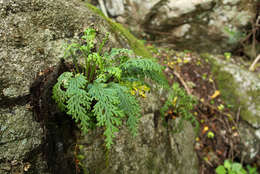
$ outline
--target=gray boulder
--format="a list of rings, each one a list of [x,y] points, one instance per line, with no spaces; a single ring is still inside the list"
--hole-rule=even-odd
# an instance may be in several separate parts
[[[124,4],[123,0],[106,0],[105,2],[107,10],[111,16],[115,17],[124,14],[125,10],[124,9]]]
[[[235,112],[241,118],[238,126],[241,140],[241,157],[246,161],[244,162],[249,163],[257,159],[260,154],[260,96],[260,80],[258,76],[254,73],[246,69],[241,65],[236,64],[232,60],[228,61],[222,59],[223,56],[211,56],[213,73],[221,93],[222,98],[224,99],[226,103],[232,105]],[[236,58],[238,61],[239,59],[237,56]]]
[[[255,17],[256,13],[257,0],[252,0],[249,4],[248,0],[208,0],[204,1],[198,0],[168,0],[170,1],[162,0],[145,1],[141,0],[129,0],[125,6],[126,12],[125,17],[127,18],[126,22],[133,31],[137,31],[139,35],[140,29],[147,33],[152,34],[155,41],[158,40],[158,43],[172,43],[173,48],[182,49],[188,49],[207,52],[217,53],[221,53],[226,51],[230,51],[237,47],[240,43],[239,42],[245,35],[245,29]]]
[[[160,105],[156,96],[151,95],[143,101],[143,108],[146,108],[143,115],[140,120],[139,127],[139,134],[135,137],[132,136],[124,125],[118,134],[117,134],[112,147],[110,150],[105,149],[104,140],[101,138],[103,133],[101,129],[96,130],[78,140],[78,144],[80,148],[78,155],[81,156],[85,156],[80,161],[86,172],[91,173],[104,174],[108,173],[137,174],[197,174],[199,170],[198,158],[194,150],[195,136],[194,129],[189,122],[185,122],[183,129],[180,133],[174,133],[173,128],[176,124],[171,120],[165,124],[162,119],[162,118],[157,110]]]
[[[86,28],[92,27],[99,31],[97,42],[101,41],[106,32],[110,32],[109,41],[105,49],[116,47],[132,48],[136,54],[149,56],[149,53],[140,42],[121,26],[102,16],[96,9],[77,0],[7,0],[0,2],[0,117],[0,173],[7,174],[27,173],[36,174],[60,173],[65,174],[71,172],[65,163],[69,161],[73,164],[75,139],[67,137],[68,132],[73,132],[62,124],[64,114],[56,111],[51,96],[51,88],[58,74],[58,69],[64,50],[63,45],[68,42],[76,41]],[[192,146],[193,136],[189,123],[179,139],[170,144],[166,141],[169,137],[167,129],[159,125],[156,132],[152,119],[155,113],[151,112],[143,117],[140,128],[140,136],[130,144],[122,143],[132,139],[127,131],[123,129],[118,135],[115,150],[122,153],[114,153],[110,165],[113,169],[110,173],[115,173],[123,166],[122,171],[142,171],[147,172],[153,170],[145,167],[146,164],[150,165],[156,164],[154,171],[161,169],[166,173],[171,173],[175,171],[184,171],[189,163],[196,167],[198,162]],[[84,163],[83,169],[92,165],[91,170],[102,170],[100,163],[104,164],[106,160],[100,151],[105,149],[101,147],[95,151],[89,151],[93,155],[85,154],[84,158],[90,159],[91,163]],[[97,130],[88,136],[96,136],[93,140],[98,142],[103,141],[101,130]],[[30,103],[30,99],[37,104],[38,110],[33,112]],[[51,172],[48,168],[50,163],[55,163],[57,169]],[[49,155],[57,158],[50,161],[43,154],[47,151]],[[178,159],[168,164],[162,158]],[[184,152],[177,155],[177,147]],[[146,163],[135,163],[135,158]],[[83,144],[83,148],[96,147]],[[127,159],[123,154],[128,154],[132,159]],[[41,87],[39,91],[32,93],[37,87]],[[50,122],[44,125],[43,118]],[[156,144],[157,139],[164,144]],[[84,137],[78,141],[85,142]],[[197,168],[191,173],[196,173]],[[156,101],[151,105],[157,105]],[[137,151],[131,149],[137,147]],[[120,134],[124,135],[121,140]],[[43,114],[41,119],[39,114]],[[49,130],[51,125],[53,130]],[[186,156],[188,152],[192,154]]]

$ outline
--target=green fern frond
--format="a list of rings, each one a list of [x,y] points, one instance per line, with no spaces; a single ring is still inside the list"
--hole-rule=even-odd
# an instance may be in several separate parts
[[[145,78],[148,78],[152,80],[158,84],[164,87],[168,87],[168,83],[166,79],[163,74],[162,70],[162,66],[155,62],[154,60],[150,59],[130,59],[128,60],[120,66],[120,67],[124,73],[123,76],[128,77],[132,77],[137,79],[141,79],[138,81],[144,81]]]
[[[104,56],[109,60],[113,60],[111,61],[116,62],[120,64],[121,64],[125,62],[129,59],[130,55],[133,55],[133,51],[128,49],[122,48],[111,48],[113,49],[109,52],[111,53],[105,53],[105,55]]]
[[[65,58],[69,58],[74,55],[75,55],[80,46],[80,45],[76,43],[71,43],[73,44],[68,44],[65,50],[64,55]]]
[[[130,131],[134,136],[137,134],[138,122],[141,115],[141,109],[138,101],[134,96],[130,94],[130,89],[126,87],[116,83],[110,83],[112,89],[113,87],[116,91],[117,89],[117,94],[119,98],[120,101],[119,108],[124,111],[128,118],[127,121],[127,126],[129,127]]]
[[[56,102],[57,103],[59,108],[63,111],[67,110],[66,109],[66,104],[65,106],[66,101],[68,98],[64,89],[68,88],[69,82],[73,75],[73,73],[69,72],[65,72],[59,76],[58,81],[54,86],[53,89],[53,93],[52,97]]]
[[[123,111],[119,108],[119,105],[120,101],[118,96],[117,95],[117,91],[116,89],[111,87],[107,84],[101,83],[95,83],[95,82],[91,85],[89,85],[89,94],[96,103],[93,108],[93,112],[96,117],[98,126],[104,126],[105,128],[105,132],[104,132],[106,144],[106,145],[109,149],[113,143],[112,140],[114,137],[115,132],[118,132],[118,128],[116,128],[122,124],[122,120],[121,120],[125,115]]]
[[[155,61],[151,59],[132,58],[133,52],[127,49],[121,49],[114,48],[108,53],[102,50],[109,37],[108,33],[99,45],[95,43],[96,31],[90,28],[85,31],[79,43],[73,43],[68,45],[65,51],[65,56],[71,58],[75,67],[73,68],[73,72],[65,72],[58,78],[58,82],[53,86],[53,98],[56,102],[61,110],[72,116],[73,119],[80,124],[81,129],[86,133],[91,128],[97,126],[106,128],[104,131],[106,147],[110,148],[113,143],[113,138],[121,125],[124,118],[127,118],[126,123],[133,135],[137,135],[137,126],[141,111],[138,100],[130,93],[133,82],[138,82],[138,84],[144,84],[151,81],[145,81],[149,79],[164,87],[168,85],[167,81],[164,76],[162,71],[162,67]],[[84,57],[84,61],[77,60]]]
[[[114,67],[109,67],[104,69],[103,73],[107,73],[109,78],[114,77],[115,80],[119,81],[121,79],[122,71],[120,68],[113,66]]]
[[[88,126],[88,120],[89,120],[87,112],[90,108],[91,103],[91,99],[88,95],[86,91],[84,89],[87,83],[86,77],[81,74],[76,74],[73,78],[73,73],[69,72],[64,72],[58,79],[58,81],[54,87],[53,88],[53,98],[58,104],[59,108],[63,111],[67,111],[67,114],[70,114],[77,121],[75,122],[80,122],[81,127],[84,132],[87,132]]]
[[[101,69],[103,69],[105,65],[105,61],[103,57],[97,53],[91,53],[93,54],[89,54],[88,57],[88,61],[96,64],[96,66],[97,66]]]
[[[96,31],[94,29],[90,28],[86,29],[84,32],[84,36],[83,34],[82,39],[84,39],[87,43],[89,50],[93,48],[94,48],[94,40],[96,36]]]
[[[88,95],[84,88],[86,87],[87,83],[86,77],[81,74],[76,74],[75,77],[74,77],[70,79],[68,87],[66,91],[66,94],[69,99],[68,101],[67,99],[67,107],[66,105],[67,110],[67,114],[72,115],[73,119],[75,119],[76,122],[80,122],[81,128],[85,133],[87,132],[89,125],[89,121],[90,119],[88,114],[87,114],[90,109],[91,102],[91,98]]]

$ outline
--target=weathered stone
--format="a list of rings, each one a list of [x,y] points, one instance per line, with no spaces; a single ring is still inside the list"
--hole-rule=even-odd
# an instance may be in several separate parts
[[[245,163],[251,163],[256,160],[257,156],[259,156],[260,154],[260,145],[259,147],[260,141],[260,129],[253,128],[252,126],[248,125],[248,123],[244,122],[241,121],[239,125],[239,131],[241,139],[240,143],[241,151],[241,156]]]
[[[125,173],[134,174],[138,173],[147,174],[151,173],[154,174],[160,173],[167,174],[185,174],[187,173],[194,174],[198,173],[198,161],[196,153],[192,150],[193,148],[195,137],[193,128],[190,123],[185,123],[183,130],[179,133],[173,133],[171,127],[171,123],[169,123],[168,127],[163,126],[160,118],[161,117],[155,114],[151,113],[142,116],[139,126],[139,134],[133,138],[125,126],[124,126],[116,136],[112,149],[107,151],[105,148],[101,129],[94,131],[82,138],[78,143],[81,148],[79,155],[83,155],[85,158],[80,161],[89,173],[98,173],[102,174],[109,173]],[[153,121],[157,119],[158,123]]]
[[[163,0],[151,1],[129,0],[125,6],[126,12],[125,17],[127,18],[126,22],[133,31],[137,31],[139,35],[141,30],[154,36],[153,39],[162,41],[163,40],[174,44],[173,46],[178,49],[189,49],[199,51],[218,53],[222,53],[226,51],[231,51],[240,44],[239,40],[245,36],[244,31],[253,19],[254,19],[257,12],[255,8],[257,5],[257,1],[253,0],[248,3],[248,0],[204,0],[206,1],[198,0],[175,0],[169,1]]]
[[[219,87],[222,92],[223,97],[226,102],[232,105],[237,109],[240,108],[240,114],[242,118],[246,121],[252,126],[258,129],[260,128],[260,80],[255,73],[251,72],[248,70],[229,61],[222,60],[221,58],[214,58],[214,66],[213,70]]]
[[[123,0],[106,0],[105,2],[107,10],[111,16],[114,16],[112,17],[123,15],[125,11],[124,12],[124,7]]]
[[[31,155],[38,155],[32,152],[37,152],[40,148],[42,144],[43,136],[43,130],[40,125],[40,124],[34,121],[31,111],[25,109],[25,106],[15,106],[15,107],[3,109],[0,108],[0,133],[1,131],[0,138],[0,162],[7,161],[4,163],[0,163],[0,172],[13,173],[14,170],[18,170],[23,171],[24,163],[29,160],[29,161],[33,161],[33,158],[30,159]]]
[[[212,61],[212,68],[217,85],[221,92],[220,93],[226,104],[233,106],[233,110],[235,114],[239,116],[240,120],[238,128],[241,140],[239,145],[241,154],[241,158],[247,163],[257,160],[257,158],[260,154],[260,96],[260,81],[259,77],[255,74],[233,62],[232,63],[232,58],[229,62],[220,58],[223,56],[208,56]]]
[[[36,77],[43,76],[50,68],[59,64],[60,60],[63,56],[64,49],[63,45],[68,42],[73,42],[79,39],[79,37],[86,28],[92,27],[98,30],[97,38],[96,42],[100,42],[103,38],[106,32],[110,32],[109,41],[105,48],[107,50],[116,47],[132,48],[136,54],[149,57],[150,53],[145,49],[143,44],[134,37],[125,29],[120,25],[114,23],[110,20],[99,14],[99,11],[77,0],[8,0],[6,1],[0,1],[0,100],[0,125],[1,130],[0,149],[0,172],[9,174],[18,173],[22,173],[26,166],[31,165],[27,173],[36,174],[48,174],[48,168],[46,160],[40,148],[43,144],[44,133],[40,124],[33,119],[33,114],[30,109],[29,100],[32,90],[31,85],[34,84]],[[197,158],[192,148],[193,134],[189,124],[185,129],[185,135],[188,139],[183,138],[183,142],[181,142],[183,135],[178,139],[174,138],[178,144],[178,148],[183,148],[185,153],[191,152],[193,161],[190,156],[183,156],[174,152],[174,155],[167,155],[174,151],[178,151],[177,146],[168,144],[168,134],[167,129],[161,126],[157,128],[153,122],[154,111],[159,101],[148,97],[148,101],[143,102],[150,105],[149,113],[142,118],[140,129],[140,136],[136,140],[132,138],[128,131],[124,129],[119,133],[123,137],[117,136],[116,145],[114,149],[119,152],[122,151],[119,156],[112,157],[113,160],[123,160],[116,163],[111,162],[112,167],[114,172],[124,166],[124,170],[128,173],[132,171],[131,167],[134,166],[134,170],[144,171],[148,171],[146,164],[153,166],[154,163],[157,171],[159,169],[168,172],[173,168],[177,171],[184,171],[187,165],[192,165],[197,166]],[[88,167],[89,165],[100,166],[99,162],[104,163],[103,149],[90,151],[92,156],[91,163],[84,163],[84,167]],[[60,139],[53,145],[49,145],[54,142],[44,142],[49,146],[62,152],[63,148],[63,144],[59,144]],[[88,136],[96,137],[102,134],[102,130],[98,129]],[[177,159],[176,164],[170,161],[169,163],[162,157],[167,157]],[[66,174],[66,169],[63,165],[56,168],[63,168],[59,172]],[[54,114],[49,110],[45,110],[46,114],[56,118]],[[42,107],[44,98],[41,97],[37,107]],[[102,143],[103,138],[90,139]],[[140,164],[136,163],[133,157],[136,155]],[[128,163],[127,156],[131,158],[132,163]],[[83,148],[91,148],[96,146],[83,146]],[[131,138],[133,142],[125,146]],[[48,83],[48,79],[44,79],[44,83]],[[183,163],[177,166],[177,161]],[[196,168],[189,173],[195,173]],[[43,92],[52,87],[48,86]],[[85,158],[90,158],[88,153]],[[99,161],[94,159],[97,158],[101,157]],[[63,162],[62,157],[58,162]],[[137,151],[131,151],[136,147]],[[47,95],[38,94],[42,97]],[[156,143],[158,139],[161,144]],[[92,170],[97,170],[94,166]],[[67,154],[62,156],[65,158]]]

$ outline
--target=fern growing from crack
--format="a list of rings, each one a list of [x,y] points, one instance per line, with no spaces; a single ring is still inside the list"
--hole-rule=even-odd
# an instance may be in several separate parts
[[[92,28],[85,30],[84,35],[81,39],[81,43],[73,43],[67,46],[65,53],[65,57],[71,59],[74,66],[72,72],[65,72],[59,76],[56,83],[53,88],[53,98],[61,110],[72,116],[73,119],[77,122],[84,133],[94,126],[103,127],[106,129],[104,131],[106,147],[110,148],[113,143],[113,139],[118,131],[124,120],[126,120],[126,123],[133,135],[137,135],[137,127],[140,116],[141,109],[137,97],[131,94],[131,90],[128,84],[130,83],[137,82],[145,85],[145,79],[150,79],[160,86],[167,87],[168,84],[162,72],[162,68],[155,60],[149,59],[144,59],[140,57],[134,58],[130,58],[132,54],[132,50],[114,48],[109,52],[103,53],[103,48],[109,37],[108,33],[98,47],[95,43],[96,31]]]
[[[195,117],[191,112],[196,104],[197,102],[194,98],[186,93],[185,90],[180,87],[178,83],[174,83],[171,90],[169,90],[169,93],[166,101],[163,106],[160,110],[161,115],[164,117],[168,110],[173,110],[175,114],[176,114],[181,117],[180,118],[179,122],[176,124],[177,126],[174,131],[177,132],[181,131],[183,127],[183,122],[184,120],[189,121],[194,125],[195,125],[195,132],[198,133],[199,129],[199,123]]]

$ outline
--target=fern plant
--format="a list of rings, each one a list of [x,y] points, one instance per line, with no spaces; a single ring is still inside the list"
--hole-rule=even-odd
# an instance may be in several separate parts
[[[180,120],[175,129],[175,132],[179,132],[183,127],[183,121],[185,120],[189,121],[193,124],[195,125],[195,130],[198,134],[199,124],[196,118],[192,114],[191,112],[196,104],[196,100],[191,96],[186,93],[185,90],[180,87],[178,83],[173,83],[172,88],[169,92],[167,99],[160,111],[161,115],[164,116],[166,112],[170,109],[174,110],[175,113],[179,116],[180,116]]]
[[[103,48],[109,38],[108,33],[99,45],[95,44],[96,32],[93,28],[85,30],[80,43],[72,43],[66,47],[65,56],[67,58],[72,59],[74,67],[71,72],[64,72],[58,77],[57,82],[53,88],[53,98],[61,110],[72,116],[73,119],[77,122],[84,133],[87,133],[89,129],[96,126],[100,127],[104,127],[104,131],[106,147],[110,148],[113,143],[113,139],[118,131],[124,119],[126,119],[126,123],[133,135],[136,135],[138,121],[140,117],[140,108],[139,103],[135,95],[131,95],[131,88],[125,84],[134,83],[145,84],[145,80],[149,79],[161,86],[167,86],[167,81],[163,75],[161,66],[152,59],[143,59],[139,57],[135,58],[129,58],[133,51],[126,49],[120,49],[114,48],[109,52],[104,52]]]

